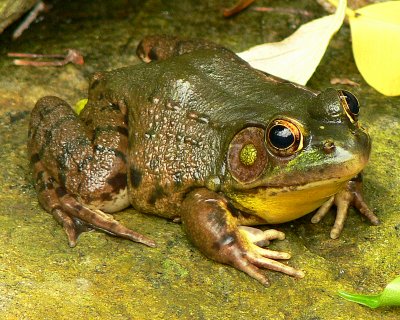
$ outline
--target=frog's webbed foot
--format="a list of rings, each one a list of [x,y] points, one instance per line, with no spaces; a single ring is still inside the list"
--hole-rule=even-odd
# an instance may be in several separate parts
[[[374,225],[378,225],[380,222],[378,217],[369,209],[362,196],[362,183],[358,177],[349,181],[344,189],[339,192],[326,201],[318,210],[314,215],[311,220],[312,223],[318,223],[326,215],[334,203],[337,207],[337,214],[334,225],[331,230],[330,237],[333,239],[337,239],[343,229],[346,218],[347,218],[349,206],[352,205]]]
[[[227,207],[226,199],[216,193],[206,189],[199,189],[190,193],[184,201],[182,208],[182,221],[185,229],[189,237],[196,246],[208,257],[216,261],[234,266],[236,268],[246,273],[266,286],[269,284],[267,277],[263,274],[259,268],[263,268],[281,272],[297,278],[305,277],[303,272],[274,260],[287,259],[291,258],[289,253],[279,252],[263,248],[269,240],[284,238],[284,234],[275,230],[271,230],[264,232],[260,230],[254,232],[255,228],[242,227],[238,228],[235,219]]]
[[[83,205],[74,197],[67,192],[65,188],[59,186],[57,182],[47,174],[40,162],[34,163],[34,173],[36,177],[36,181],[35,186],[38,193],[38,197],[40,202],[45,209],[52,214],[55,219],[62,225],[67,235],[68,241],[70,247],[75,247],[79,236],[81,233],[95,229],[103,231],[112,235],[128,239],[132,241],[142,243],[151,247],[155,246],[154,241],[145,236],[135,232],[121,224],[110,215],[105,213],[100,210],[94,210]]]

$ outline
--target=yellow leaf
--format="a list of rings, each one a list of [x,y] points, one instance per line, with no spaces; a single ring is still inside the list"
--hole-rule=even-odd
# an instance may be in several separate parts
[[[88,101],[88,99],[82,99],[78,101],[73,108],[74,112],[79,115],[86,105]]]
[[[345,14],[347,2],[346,0],[340,0],[335,14],[326,16],[309,22],[303,25],[291,35],[280,42],[272,43],[267,43],[253,47],[246,51],[237,54],[255,68],[290,81],[303,85],[305,85],[316,69],[325,52],[330,40],[333,35],[342,25]]]
[[[355,11],[355,15],[349,17],[353,46],[353,52],[358,69],[368,84],[384,95],[391,96],[400,95],[400,1],[389,1],[363,7]]]

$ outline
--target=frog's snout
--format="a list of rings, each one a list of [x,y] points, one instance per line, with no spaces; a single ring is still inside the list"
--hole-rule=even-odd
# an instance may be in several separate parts
[[[336,147],[333,141],[329,140],[328,140],[324,142],[323,143],[323,150],[326,154],[330,154],[334,152],[336,148]]]

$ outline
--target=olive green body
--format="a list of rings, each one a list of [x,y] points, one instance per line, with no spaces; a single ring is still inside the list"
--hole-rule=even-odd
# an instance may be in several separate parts
[[[180,205],[185,194],[196,187],[204,186],[215,191],[229,192],[270,186],[276,188],[291,187],[343,176],[349,179],[360,171],[367,161],[370,150],[369,136],[360,129],[352,126],[344,113],[339,101],[337,91],[332,89],[318,95],[315,91],[281,81],[254,69],[227,50],[199,50],[163,61],[137,65],[96,75],[90,86],[88,105],[84,112],[90,112],[91,105],[96,106],[98,100],[123,100],[129,111],[129,131],[128,170],[130,203],[138,210],[166,217],[179,217]],[[269,160],[262,175],[255,181],[245,184],[233,179],[228,169],[227,158],[228,147],[235,134],[245,127],[254,126],[266,129],[270,120],[280,116],[290,117],[300,122],[306,130],[306,148],[300,156],[280,158],[269,153]],[[345,152],[327,155],[321,147],[325,140],[331,140]],[[356,170],[340,168],[345,163]],[[334,193],[320,199],[319,205]],[[350,134],[355,129],[359,131],[358,135]]]
[[[358,122],[358,101],[350,92],[328,89],[320,93],[282,80],[255,70],[229,50],[205,41],[182,41],[177,37],[154,37],[146,38],[139,46],[138,53],[143,60],[161,60],[95,74],[90,81],[88,102],[79,116],[60,98],[49,96],[40,99],[32,111],[28,142],[28,150],[40,203],[64,227],[70,246],[75,246],[79,233],[94,228],[153,247],[155,241],[124,226],[107,213],[119,211],[131,205],[139,211],[181,221],[189,238],[209,258],[236,267],[266,285],[269,281],[257,268],[267,268],[301,278],[305,273],[274,260],[288,259],[290,255],[261,248],[273,239],[284,239],[284,233],[274,230],[243,229],[243,225],[278,223],[293,220],[319,208],[314,222],[319,221],[334,203],[338,208],[338,216],[331,233],[332,238],[337,238],[343,227],[349,205],[355,205],[374,225],[380,221],[368,208],[361,197],[361,181],[352,179],[360,173],[368,161],[370,150],[370,138]]]

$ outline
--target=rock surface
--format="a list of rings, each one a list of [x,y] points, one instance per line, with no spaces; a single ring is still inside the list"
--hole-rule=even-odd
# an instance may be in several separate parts
[[[315,90],[330,86],[330,78],[349,78],[361,85],[357,87],[340,86],[357,94],[362,106],[361,122],[368,127],[373,140],[373,152],[364,177],[366,198],[383,222],[379,227],[371,226],[352,210],[341,239],[329,240],[329,232],[333,219],[333,213],[317,226],[310,223],[310,216],[278,227],[287,234],[287,239],[273,244],[272,248],[291,252],[293,257],[289,263],[305,271],[307,276],[300,281],[269,271],[272,286],[266,289],[249,277],[233,268],[215,263],[205,258],[186,240],[180,225],[155,217],[144,215],[129,209],[115,216],[124,224],[153,238],[159,245],[153,249],[98,232],[84,233],[75,249],[69,248],[63,230],[38,204],[29,171],[26,150],[26,142],[29,113],[37,99],[44,95],[57,95],[72,104],[86,96],[88,76],[94,71],[114,68],[138,62],[134,48],[144,35],[160,33],[206,38],[222,44],[238,52],[253,45],[268,41],[277,41],[290,34],[301,24],[326,13],[312,1],[257,1],[253,6],[268,6],[307,10],[311,15],[282,12],[262,13],[249,9],[228,21],[221,16],[221,8],[235,2],[226,0],[139,1],[54,1],[52,8],[16,41],[10,41],[10,30],[0,35],[0,186],[0,319],[186,319],[269,319],[330,320],[339,319],[388,320],[399,319],[399,310],[391,308],[372,310],[345,301],[336,295],[338,290],[371,294],[378,292],[400,272],[400,217],[399,213],[400,159],[398,152],[400,141],[400,98],[387,98],[376,92],[364,82],[357,70],[352,56],[349,27],[345,25],[334,38],[319,68],[309,83]],[[16,67],[5,55],[9,52],[61,53],[67,48],[79,49],[84,55],[86,64],[82,66],[67,65],[61,68]]]

